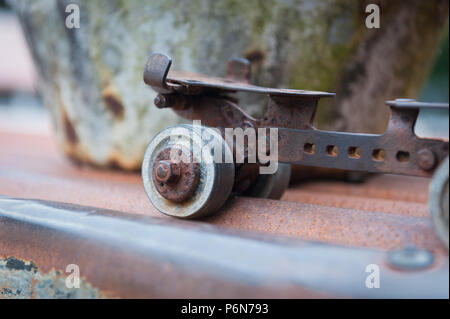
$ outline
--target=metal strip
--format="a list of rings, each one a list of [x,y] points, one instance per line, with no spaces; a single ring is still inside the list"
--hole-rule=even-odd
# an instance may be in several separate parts
[[[2,198],[0,202],[0,255],[6,258],[11,257],[32,261],[39,271],[47,272],[53,269],[61,271],[68,264],[79,264],[82,277],[105,295],[119,297],[182,297],[187,298],[300,297],[337,296],[341,297],[388,298],[414,298],[425,297],[448,298],[448,256],[438,256],[433,267],[427,270],[408,272],[396,271],[387,266],[385,253],[377,250],[350,248],[264,236],[246,236],[241,233],[227,232],[205,224],[171,221],[164,221],[160,219],[126,214],[94,208],[40,201]],[[364,283],[368,274],[364,271],[369,264],[378,264],[381,270],[381,288],[369,290]]]

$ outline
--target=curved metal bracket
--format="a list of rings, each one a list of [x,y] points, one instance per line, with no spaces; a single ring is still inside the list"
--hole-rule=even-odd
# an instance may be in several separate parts
[[[150,55],[145,66],[143,77],[145,83],[150,86],[156,91],[160,93],[170,93],[171,91],[166,82],[167,76],[172,63],[172,61],[170,57],[164,54],[158,53],[154,53]]]

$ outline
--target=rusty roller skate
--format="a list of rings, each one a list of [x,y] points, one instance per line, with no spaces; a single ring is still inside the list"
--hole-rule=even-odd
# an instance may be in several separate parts
[[[250,72],[249,62],[244,59],[233,59],[228,64],[227,75],[224,79],[179,72],[169,72],[172,60],[164,54],[153,53],[145,66],[144,82],[158,92],[154,102],[158,108],[171,108],[185,119],[201,121],[201,127],[185,124],[166,128],[158,133],[149,144],[144,156],[142,168],[142,178],[147,195],[155,207],[164,214],[185,218],[194,218],[213,213],[220,208],[231,194],[235,194],[266,198],[279,199],[288,185],[290,176],[290,164],[376,173],[386,173],[416,176],[433,177],[430,189],[430,210],[440,236],[448,246],[448,140],[421,138],[415,134],[414,127],[420,109],[448,109],[448,104],[419,102],[408,99],[399,99],[385,102],[392,110],[386,131],[382,134],[368,134],[324,131],[315,129],[312,124],[319,99],[334,96],[333,93],[313,91],[267,88],[249,84]],[[238,104],[238,100],[232,94],[241,91],[267,95],[269,100],[266,114],[260,119],[251,118]],[[277,170],[271,174],[262,174],[260,169],[268,165],[258,158],[255,163],[249,161],[250,153],[267,154],[273,151],[268,146],[272,140],[268,129],[276,129],[276,150]],[[226,128],[239,128],[245,132],[252,128],[258,138],[258,145],[251,147],[245,145],[243,151],[236,150],[235,139],[227,139]],[[221,157],[213,155],[216,149],[221,150]]]

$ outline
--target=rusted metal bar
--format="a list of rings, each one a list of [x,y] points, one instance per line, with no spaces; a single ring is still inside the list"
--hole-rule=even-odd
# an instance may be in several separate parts
[[[266,236],[249,235],[238,232],[225,231],[209,225],[126,214],[94,208],[43,201],[0,198],[0,259],[0,275],[0,284],[12,294],[35,297],[77,297],[87,294],[93,297],[225,298],[298,297],[327,297],[404,298],[428,297],[448,298],[448,258],[444,255],[436,255],[431,265],[415,271],[405,271],[391,266],[387,253],[377,250],[349,248]],[[61,284],[66,276],[65,268],[71,263],[79,266],[82,283],[81,290],[62,288]],[[373,263],[380,267],[381,284],[379,289],[368,289],[366,285],[366,267]],[[44,279],[58,284],[43,291],[41,283]],[[23,280],[15,281],[17,275],[22,276]]]

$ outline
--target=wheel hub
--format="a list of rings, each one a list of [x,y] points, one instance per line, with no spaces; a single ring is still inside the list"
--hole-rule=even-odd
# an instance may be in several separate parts
[[[192,153],[183,147],[176,144],[175,146],[164,149],[156,156],[152,170],[152,176],[153,182],[159,194],[168,200],[179,203],[189,199],[195,192],[199,183],[200,171],[199,164],[193,162],[193,157]]]

